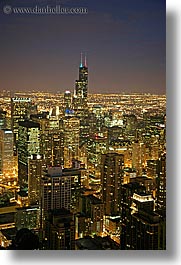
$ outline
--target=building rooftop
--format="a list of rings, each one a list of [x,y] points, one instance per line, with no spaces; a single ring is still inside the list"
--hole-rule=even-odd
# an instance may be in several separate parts
[[[15,238],[17,232],[17,228],[7,228],[9,229],[5,229],[1,230],[2,234],[6,237],[7,240],[11,240]]]
[[[93,238],[89,236],[86,236],[86,237],[76,240],[76,245],[77,249],[82,250],[114,250],[118,250],[119,249],[119,245],[115,242],[108,236],[104,237],[97,236],[93,236],[95,237]]]
[[[29,128],[40,128],[40,124],[36,122],[28,120],[24,121],[19,121],[19,126],[21,126]]]
[[[91,204],[103,204],[103,201],[102,203],[101,199],[98,198],[91,194],[86,196],[87,197],[90,199]]]
[[[133,195],[133,199],[137,201],[142,202],[154,201],[154,200],[151,194],[139,193],[140,194],[134,193]]]
[[[139,220],[144,223],[147,224],[154,225],[158,225],[158,224],[160,221],[160,217],[157,213],[153,212],[149,213],[145,212],[141,211],[143,212],[137,212],[132,215],[132,217],[134,217],[138,220]]]
[[[61,169],[60,167],[60,170],[49,170],[48,173],[45,174],[45,176],[52,177],[57,177],[72,176],[79,175],[81,174],[81,170],[85,170],[85,168],[69,168]]]

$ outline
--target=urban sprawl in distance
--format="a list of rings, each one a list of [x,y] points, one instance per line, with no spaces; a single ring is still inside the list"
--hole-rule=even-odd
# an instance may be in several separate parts
[[[74,250],[106,250],[110,249],[119,250],[166,250],[166,95],[159,95],[134,93],[106,94],[88,94],[88,67],[85,58],[81,58],[78,78],[75,82],[75,87],[72,92],[56,93],[36,91],[24,92],[12,92],[5,90],[0,93],[0,249],[7,249]]]

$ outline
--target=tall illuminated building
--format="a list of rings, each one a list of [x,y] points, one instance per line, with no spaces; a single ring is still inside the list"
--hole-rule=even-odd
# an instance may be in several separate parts
[[[11,110],[12,128],[13,132],[15,135],[15,139],[17,142],[18,138],[18,133],[19,121],[24,121],[29,118],[31,109],[32,107],[32,102],[30,98],[23,98],[13,97],[15,98],[11,98]]]
[[[121,185],[123,181],[124,158],[124,156],[120,154],[114,153],[110,153],[106,154],[102,154],[102,169],[101,176],[102,198],[105,208],[105,214],[106,216],[119,215],[120,209],[120,199]]]
[[[145,144],[141,141],[135,141],[132,145],[132,168],[136,170],[137,174],[138,175],[142,175],[143,169],[146,165],[146,151]]]
[[[146,165],[147,177],[149,178],[156,179],[157,175],[158,167],[158,160],[147,160],[147,167]]]
[[[30,205],[39,205],[40,203],[40,191],[41,179],[43,172],[44,166],[44,162],[41,155],[37,154],[39,155],[31,155],[29,159],[28,160],[28,200]]]
[[[81,54],[81,60],[79,68],[79,78],[80,79],[76,80],[75,86],[74,97],[78,99],[79,103],[81,103],[81,99],[85,100],[87,99],[88,91],[88,68],[86,59],[86,55],[83,63],[82,52]]]
[[[49,130],[50,126],[49,121],[49,112],[45,112],[41,113],[35,114],[30,115],[30,118],[31,120],[40,124],[40,129],[41,133],[43,133],[48,130]]]
[[[123,118],[124,133],[126,138],[129,139],[135,139],[136,137],[137,121],[137,117],[135,115],[131,114],[132,115],[124,115]]]
[[[156,198],[157,196],[157,210],[162,217],[165,218],[166,218],[166,153],[163,153],[158,160],[158,166],[157,189],[157,193]]]
[[[137,181],[134,181],[134,182],[122,185],[121,188],[121,212],[120,210],[121,218],[120,236],[121,248],[123,250],[130,249],[131,245],[131,238],[130,234],[131,230],[131,213],[132,209],[130,208],[132,204],[132,198],[134,193],[138,193],[142,192],[142,194],[146,193],[146,190],[144,186],[139,184]]]
[[[40,136],[41,140],[41,154],[43,154],[43,158],[47,166],[63,166],[64,164],[64,135],[62,131],[55,129],[57,130],[49,130],[42,132]]]
[[[166,249],[166,153],[164,153],[159,157],[158,162],[158,172],[157,183],[156,202],[156,211],[159,215],[161,220],[161,224],[160,235],[161,233],[160,242],[160,249]]]
[[[77,215],[76,221],[76,225],[77,231],[79,236],[90,235],[92,234],[101,235],[103,231],[103,223],[104,209],[104,205],[102,201],[93,195],[82,195],[80,199],[80,209],[81,215]],[[81,219],[82,221],[82,218],[85,225],[82,225]],[[80,220],[80,225],[79,223]]]
[[[158,214],[154,210],[154,200],[152,196],[153,195],[138,193],[134,193],[132,197],[132,203],[130,209],[131,209],[131,213],[129,217],[129,221],[131,225],[129,231],[127,231],[130,237],[129,244],[127,244],[126,249],[137,250],[163,250],[166,248],[165,241],[165,225]]]
[[[59,129],[59,118],[55,117],[48,118],[48,113],[41,113],[43,114],[31,115],[31,119],[36,122],[40,124],[40,152],[43,156],[44,161],[47,167],[48,166],[57,166],[64,165],[64,139],[63,128]]]
[[[19,230],[23,228],[27,228],[31,230],[38,231],[40,224],[40,209],[37,205],[33,206],[20,207],[16,209],[15,218],[15,227]]]
[[[3,129],[7,128],[6,125],[6,116],[7,112],[2,110],[0,107],[0,129]]]
[[[77,118],[70,116],[63,118],[64,139],[64,167],[67,168],[71,168],[72,166],[72,162],[75,158],[75,160],[79,160],[79,143],[80,125],[80,120]]]
[[[53,211],[53,212],[57,212],[57,211],[61,214],[62,209],[70,210],[72,215],[73,214],[78,212],[80,192],[81,182],[81,170],[77,169],[63,169],[63,171],[61,167],[49,167],[48,172],[44,174],[43,178],[41,180],[41,226],[47,231],[47,226],[51,226],[51,229],[53,229],[52,225],[55,226],[49,218],[49,213]],[[47,235],[49,241],[50,234],[46,231],[44,237]],[[64,224],[61,228],[63,229]],[[49,231],[49,227],[48,230]]]
[[[4,184],[10,182],[11,184],[15,183],[13,182],[18,180],[17,179],[15,159],[13,148],[14,144],[14,136],[12,131],[10,130],[2,129],[4,130],[0,130],[0,173],[2,176]]]
[[[48,170],[48,174],[45,174],[41,181],[41,188],[42,204],[42,208],[45,213],[49,210],[59,209],[63,208],[70,209],[71,191],[71,178],[62,179],[62,168],[60,167],[52,167],[54,168],[49,167]]]
[[[89,123],[89,134],[92,135],[90,134],[102,133],[105,124],[104,119],[103,113],[102,109],[103,109],[101,105],[94,105],[92,108],[91,112],[89,112],[89,117],[88,115]]]
[[[87,139],[89,134],[89,130],[88,111],[87,97],[88,95],[88,68],[86,59],[86,55],[83,63],[82,52],[81,54],[81,60],[79,68],[79,79],[75,81],[75,86],[73,98],[73,107],[76,118],[77,116],[80,120],[80,143],[84,143]]]
[[[41,188],[42,204],[42,208],[44,212],[46,212],[50,210],[60,209],[64,208],[70,210],[75,214],[78,210],[81,182],[81,170],[77,169],[63,169],[60,167],[49,167],[48,169],[48,173],[43,175],[45,176],[41,179]]]
[[[107,138],[105,137],[101,137],[96,134],[89,137],[87,144],[87,157],[88,161],[89,177],[90,184],[91,186],[96,188],[98,185],[100,190],[101,176],[101,165],[102,167],[101,155],[106,153],[107,145]]]
[[[55,210],[50,210],[48,213],[48,217],[47,217],[45,226],[46,242],[47,242],[46,249],[51,250],[75,250],[75,223],[73,214],[68,210],[66,209],[57,209]]]
[[[64,96],[64,113],[66,113],[72,110],[72,95],[70,91],[65,91]]]
[[[150,143],[151,147],[151,159],[156,160],[159,158],[160,148],[159,140],[158,137],[152,135]]]
[[[40,124],[32,121],[20,121],[19,123],[18,136],[18,178],[19,184],[21,188],[28,187],[28,162],[31,157],[31,155],[36,155],[40,154]]]

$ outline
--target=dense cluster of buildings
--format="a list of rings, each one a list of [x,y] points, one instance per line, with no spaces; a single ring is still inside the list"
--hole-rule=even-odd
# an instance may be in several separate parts
[[[27,228],[37,235],[39,239],[39,249],[73,250],[78,249],[110,249],[133,250],[139,249],[160,250],[166,249],[166,133],[165,96],[158,96],[146,94],[114,95],[88,95],[88,68],[86,59],[81,56],[78,80],[75,81],[75,88],[73,92],[67,90],[63,95],[51,96],[46,93],[33,93],[31,98],[28,93],[18,93],[13,97],[5,92],[1,96],[0,125],[0,247],[8,248],[12,243],[13,235],[23,228]]]

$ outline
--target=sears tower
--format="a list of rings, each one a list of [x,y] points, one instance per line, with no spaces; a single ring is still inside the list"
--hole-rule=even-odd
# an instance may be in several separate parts
[[[84,60],[81,52],[81,57],[79,69],[79,79],[75,81],[74,99],[74,103],[75,110],[82,109],[83,109],[86,107],[87,103],[88,85],[88,68],[87,64],[86,55],[84,56]]]
[[[75,81],[75,86],[73,98],[73,106],[75,115],[80,121],[80,144],[84,143],[87,139],[89,132],[88,112],[88,105],[87,101],[88,93],[88,69],[86,55],[83,56],[81,52],[81,56],[79,68],[79,79]]]

